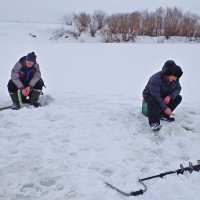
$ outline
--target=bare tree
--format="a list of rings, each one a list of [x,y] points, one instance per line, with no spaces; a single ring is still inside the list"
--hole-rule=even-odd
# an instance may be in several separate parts
[[[181,19],[182,19],[182,10],[178,9],[175,7],[176,8],[171,9],[173,8],[167,8],[166,13],[164,19],[164,34],[167,39],[168,39],[172,36],[177,36],[179,35]]]
[[[100,30],[105,26],[106,20],[106,13],[104,11],[98,10],[94,12],[93,17],[97,24],[98,31],[99,30]]]
[[[135,36],[140,34],[141,17],[141,13],[137,11],[138,12],[134,12],[129,15],[129,19],[130,33],[131,34],[135,35]]]
[[[160,7],[161,8],[156,9],[155,13],[156,23],[156,28],[155,32],[156,36],[160,36],[163,35],[163,28],[164,14],[165,13],[164,9]]]
[[[199,22],[199,17],[196,15],[192,14],[189,12],[185,14],[184,14],[183,18],[181,22],[181,26],[180,30],[181,30],[180,36],[185,36],[190,38],[191,39],[192,37],[196,37],[196,33],[198,32],[199,27],[198,20]]]
[[[90,30],[90,33],[92,37],[95,37],[97,31],[102,29],[105,25],[106,18],[106,14],[102,11],[98,10],[99,11],[95,11],[93,15],[91,17],[91,21],[89,26]]]
[[[141,31],[142,35],[144,35],[151,36],[151,37],[155,36],[156,28],[156,17],[154,13],[152,12],[149,13],[148,11],[144,11],[142,12],[141,21]]]
[[[113,34],[117,34],[119,31],[119,27],[118,29],[119,25],[119,14],[117,15],[118,14],[115,14],[111,15],[108,19],[108,27],[111,33]]]
[[[74,17],[74,21],[77,28],[80,32],[80,33],[82,32],[86,32],[84,31],[88,30],[89,26],[91,22],[91,17],[90,15],[85,13],[86,12],[82,12],[77,15],[75,13]]]
[[[129,37],[130,32],[129,19],[128,21],[129,15],[127,14],[122,14],[120,15],[118,20],[119,20],[118,28],[120,35],[121,33],[122,39],[122,40],[126,42],[130,40]]]

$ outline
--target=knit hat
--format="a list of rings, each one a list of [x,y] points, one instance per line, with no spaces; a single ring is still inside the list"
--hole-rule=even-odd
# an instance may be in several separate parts
[[[164,66],[168,68],[169,67],[173,65],[176,65],[175,61],[171,60],[167,60],[164,65]]]
[[[36,57],[37,57],[34,52],[32,52],[28,54],[27,55],[25,59],[26,61],[30,61],[35,63],[36,61]]]
[[[174,65],[169,66],[166,72],[166,75],[169,76],[173,75],[174,76],[178,78],[180,78],[182,76],[183,72],[182,70],[178,65],[174,64]]]

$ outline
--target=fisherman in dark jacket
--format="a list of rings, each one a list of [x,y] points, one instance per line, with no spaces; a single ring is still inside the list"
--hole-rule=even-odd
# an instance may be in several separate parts
[[[160,120],[165,120],[169,122],[175,121],[175,117],[171,117],[173,111],[180,103],[182,99],[180,95],[181,87],[179,82],[179,78],[181,77],[183,73],[181,68],[173,61],[171,60],[167,60],[169,61],[166,61],[161,71],[158,72],[152,76],[150,78],[144,90],[143,91],[143,97],[148,106],[148,117],[150,126],[152,130],[157,131],[161,128],[160,124]]]
[[[39,68],[39,64],[36,61],[36,56],[34,52],[32,52],[21,58],[15,65],[11,72],[11,78],[8,83],[8,90],[13,103],[12,108],[14,110],[18,110],[20,107],[20,103],[18,97],[18,90],[20,90],[22,94],[25,98],[29,97],[30,99],[30,104],[36,107],[40,107],[40,103],[38,102],[39,96],[42,91],[42,87],[44,86],[44,83],[41,77],[41,73]]]

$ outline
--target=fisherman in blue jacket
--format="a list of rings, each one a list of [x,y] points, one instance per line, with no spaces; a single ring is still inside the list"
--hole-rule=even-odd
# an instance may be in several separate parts
[[[151,76],[144,90],[143,91],[143,97],[148,106],[148,118],[150,127],[153,131],[157,131],[161,128],[160,124],[160,120],[164,120],[170,122],[175,121],[175,117],[171,117],[172,113],[177,106],[179,105],[182,100],[182,98],[180,94],[181,88],[181,84],[180,86],[179,80],[183,73],[181,67],[179,67],[173,60],[169,60],[167,61],[166,61],[161,71],[158,72]]]
[[[17,95],[18,90],[22,92],[23,97],[27,98],[28,96],[30,99],[30,104],[34,106],[34,107],[38,107],[42,105],[38,102],[39,96],[42,91],[42,87],[44,86],[44,83],[41,77],[41,73],[40,70],[39,65],[36,60],[37,57],[34,52],[31,52],[19,59],[20,60],[16,63],[11,72],[11,78],[8,83],[8,91],[10,95],[11,99],[13,103],[12,108],[14,110],[18,110],[20,107],[20,103],[18,97],[18,93]]]

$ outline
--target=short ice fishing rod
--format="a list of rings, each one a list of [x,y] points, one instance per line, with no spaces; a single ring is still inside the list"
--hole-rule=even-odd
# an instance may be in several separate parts
[[[187,171],[191,173],[194,171],[198,172],[199,170],[200,172],[200,160],[197,161],[198,164],[197,165],[193,165],[190,161],[188,167],[183,167],[182,163],[181,165],[180,163],[180,168],[176,170],[172,171],[168,171],[168,172],[161,173],[157,175],[152,176],[140,179],[139,178],[139,182],[143,185],[144,189],[136,190],[138,191],[129,192],[125,192],[117,188],[109,183],[105,182],[104,183],[109,187],[115,190],[123,195],[128,197],[129,196],[137,196],[142,194],[146,192],[147,191],[147,187],[144,183],[144,181],[145,181],[156,178],[162,178],[167,175],[174,174],[178,174],[176,175],[183,174]]]

